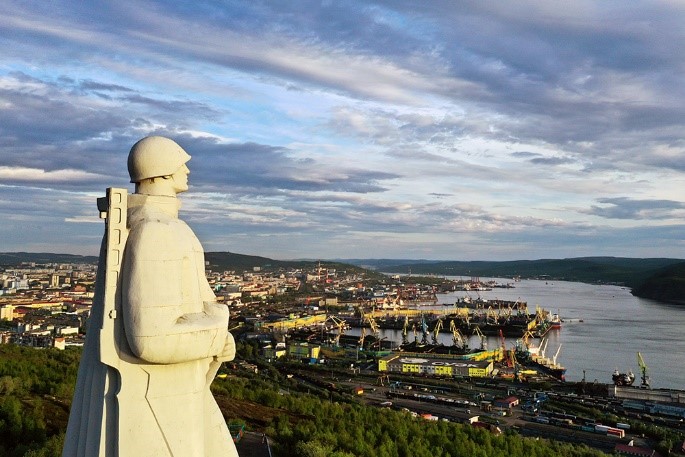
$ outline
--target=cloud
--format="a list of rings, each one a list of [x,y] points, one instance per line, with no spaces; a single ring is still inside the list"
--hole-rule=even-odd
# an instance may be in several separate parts
[[[0,166],[0,182],[12,184],[20,182],[50,182],[54,183],[58,182],[67,183],[75,181],[81,181],[86,180],[90,181],[97,180],[103,180],[104,176],[97,175],[79,170],[70,169],[49,171],[38,169]]]
[[[625,197],[619,197],[615,198],[603,198],[596,200],[601,204],[607,206],[602,206],[594,205],[589,209],[583,212],[609,219],[654,220],[682,219],[685,215],[685,203],[671,200],[636,200]]]
[[[60,3],[10,0],[0,4],[0,212],[6,225],[2,238],[29,247],[28,234],[17,232],[31,217],[42,227],[65,224],[97,251],[98,225],[78,222],[91,220],[93,199],[109,186],[130,187],[125,165],[129,147],[146,134],[168,135],[192,154],[189,194],[183,196],[185,215],[210,246],[237,243],[257,253],[287,253],[295,257],[350,249],[443,258],[484,255],[529,258],[537,253],[590,252],[646,252],[651,242],[669,256],[682,251],[666,249],[683,214],[682,174],[685,170],[685,89],[681,83],[685,10],[679,3],[636,1],[627,9],[614,2],[583,1],[561,5],[531,0],[516,5],[478,1],[417,3],[403,0],[364,2],[268,2],[258,1],[170,3],[136,1],[65,8]],[[30,197],[49,205],[50,212],[23,200]],[[630,244],[619,240],[619,234],[633,237]],[[66,240],[70,233],[60,228],[56,232]],[[34,237],[48,236],[32,228]]]
[[[198,186],[198,191],[207,191],[221,189],[241,195],[268,194],[285,190],[294,190],[315,192],[328,191],[360,193],[380,192],[385,189],[380,185],[382,181],[399,178],[396,174],[379,171],[364,170],[349,166],[340,166],[333,170],[323,168],[312,160],[300,160],[292,158],[293,151],[286,148],[253,143],[231,144],[222,143],[212,138],[195,138],[187,136],[178,137],[178,141],[195,157],[190,165],[191,171],[191,181]]]
[[[563,164],[574,163],[575,161],[574,159],[567,157],[538,157],[530,159],[530,162],[535,164],[550,165],[559,165]]]

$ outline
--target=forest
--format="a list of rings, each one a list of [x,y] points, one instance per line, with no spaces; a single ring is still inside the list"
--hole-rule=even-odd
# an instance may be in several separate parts
[[[503,456],[510,457],[601,456],[606,454],[588,448],[522,437],[512,432],[496,436],[485,430],[446,422],[432,422],[413,419],[403,412],[360,405],[354,398],[337,395],[323,395],[318,391],[283,376],[271,366],[266,366],[257,374],[226,368],[227,377],[214,381],[212,390],[228,421],[243,421],[247,429],[267,433],[273,444],[274,456],[319,457],[366,457],[410,457]],[[11,457],[55,457],[60,456],[77,372],[80,350],[73,348],[62,351],[51,349],[37,349],[0,344],[0,455]]]

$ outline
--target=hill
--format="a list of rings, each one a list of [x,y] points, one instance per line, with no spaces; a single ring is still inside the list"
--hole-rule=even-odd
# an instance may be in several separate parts
[[[318,266],[373,276],[368,269],[390,273],[427,275],[478,277],[507,277],[538,278],[573,281],[600,284],[618,284],[631,287],[634,295],[670,303],[685,304],[685,263],[682,259],[662,258],[584,257],[578,258],[505,261],[446,261],[398,259],[338,259],[334,261],[292,260],[276,260],[264,257],[227,252],[207,252],[205,256],[210,269],[221,271],[232,270],[237,272],[252,271],[257,267],[262,271],[276,271],[290,269],[312,270]],[[40,264],[53,263],[97,263],[97,257],[66,254],[16,252],[12,253],[0,253],[0,266],[16,266],[26,261]]]
[[[97,263],[99,257],[95,256],[86,256],[67,254],[43,253],[14,252],[12,253],[0,253],[0,265],[7,266],[15,266],[25,262],[41,264],[56,263]]]
[[[662,269],[651,276],[639,285],[633,289],[632,293],[638,297],[647,298],[669,303],[680,304],[685,304],[685,261]]]
[[[219,271],[229,270],[240,271],[252,271],[256,266],[262,271],[274,271],[292,269],[303,269],[310,270],[318,267],[342,270],[350,272],[369,273],[369,271],[361,267],[346,263],[331,261],[293,260],[276,260],[264,257],[247,255],[228,252],[205,252],[205,259],[211,269]]]
[[[592,283],[606,283],[627,285],[632,287],[641,284],[645,279],[663,268],[683,262],[679,259],[655,258],[642,259],[611,257],[584,257],[582,258],[505,261],[429,261],[394,263],[387,259],[367,259],[360,261],[366,265],[390,273],[432,274],[450,276],[501,277],[544,278]]]
[[[240,272],[247,271],[253,271],[256,266],[262,271],[277,271],[281,269],[305,269],[310,270],[319,266],[323,268],[333,268],[353,272],[370,272],[358,266],[334,261],[290,260],[282,261],[264,257],[240,254],[229,252],[205,252],[205,259],[211,269],[220,271],[231,270]],[[53,263],[86,263],[95,264],[99,261],[97,256],[86,256],[66,254],[14,252],[15,253],[0,253],[0,266],[10,267],[28,263],[44,264]]]

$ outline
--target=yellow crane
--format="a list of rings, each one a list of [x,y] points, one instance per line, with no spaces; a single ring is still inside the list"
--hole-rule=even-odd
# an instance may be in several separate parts
[[[647,373],[648,369],[640,352],[637,352],[637,356],[638,364],[640,368],[642,376],[641,377],[641,388],[649,388],[650,384],[650,380]]]
[[[452,334],[453,345],[462,347],[464,349],[468,349],[468,344],[467,340],[457,327],[453,319],[450,322],[450,330]]]
[[[368,321],[370,328],[377,340],[380,340],[380,330],[373,316],[367,316],[366,319]]]
[[[366,334],[366,328],[364,327],[361,328],[360,336],[358,344],[359,348],[359,350],[363,350],[364,346],[364,342]]]
[[[483,350],[487,350],[487,341],[486,337],[478,326],[475,326],[474,329],[473,334],[478,336],[480,339],[480,349]]]
[[[443,326],[443,322],[441,318],[438,318],[435,326],[432,333],[432,341],[434,345],[438,345],[439,343],[439,333],[441,330]]]
[[[529,348],[530,344],[530,338],[535,338],[535,336],[531,332],[527,330],[524,334],[522,338],[522,341],[526,348],[527,349]]]
[[[404,323],[403,327],[402,336],[402,344],[406,345],[407,343],[408,345],[408,337],[407,339],[408,331],[408,327],[409,323],[408,320],[408,316],[405,315]]]
[[[329,316],[327,321],[332,323],[333,327],[337,328],[337,332],[334,339],[334,344],[336,347],[339,346],[339,342],[341,337],[344,333],[347,328],[346,322],[334,316]]]

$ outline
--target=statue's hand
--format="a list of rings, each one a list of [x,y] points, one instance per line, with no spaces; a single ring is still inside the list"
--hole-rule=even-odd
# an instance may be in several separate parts
[[[232,334],[228,331],[224,347],[222,352],[216,356],[216,360],[223,362],[233,360],[235,357],[236,348],[235,350],[235,342]]]
[[[226,317],[227,319],[228,313],[228,309],[226,305],[213,302],[207,301],[203,302],[204,308],[206,314],[212,316]]]

